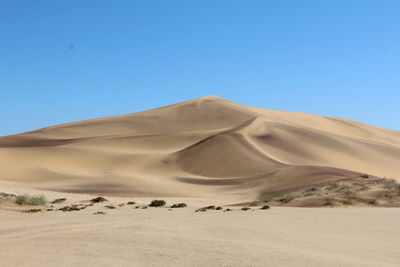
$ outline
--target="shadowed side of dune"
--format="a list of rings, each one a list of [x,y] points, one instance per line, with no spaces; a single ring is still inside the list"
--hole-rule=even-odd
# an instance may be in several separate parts
[[[57,139],[41,138],[25,136],[9,136],[1,138],[0,139],[0,147],[45,147],[60,146],[82,141],[86,140],[86,138],[61,139]]]

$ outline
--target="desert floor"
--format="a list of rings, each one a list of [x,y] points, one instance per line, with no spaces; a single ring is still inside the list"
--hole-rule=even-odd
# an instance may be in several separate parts
[[[134,209],[135,205],[125,205],[118,208],[118,204],[133,200],[140,205],[149,204],[149,198],[137,198],[131,199],[114,197],[103,203],[98,203],[81,211],[63,212],[55,210],[29,214],[16,211],[11,207],[1,207],[0,212],[0,266],[194,266],[398,266],[400,259],[400,208],[293,208],[273,207],[269,210],[261,210],[254,208],[249,211],[241,211],[239,207],[230,207],[234,211],[227,212],[212,210],[205,212],[194,212],[196,208],[212,204],[221,205],[215,200],[183,199],[165,199],[168,204],[183,202],[187,203],[189,207],[177,209],[160,208]],[[90,195],[44,192],[48,198],[67,197],[67,203],[57,204],[55,208],[90,199]],[[9,186],[0,186],[0,190],[12,193],[27,192],[28,189],[16,189]],[[117,209],[108,209],[103,206],[111,204]],[[98,211],[105,211],[105,215],[93,215]]]

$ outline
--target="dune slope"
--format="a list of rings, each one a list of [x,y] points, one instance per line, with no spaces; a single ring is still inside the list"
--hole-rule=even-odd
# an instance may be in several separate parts
[[[400,132],[388,130],[349,120],[300,113],[268,110],[248,107],[214,96],[210,96],[156,109],[132,114],[68,123],[25,133],[0,138],[0,180],[20,182],[44,189],[71,192],[96,193],[119,196],[143,196],[208,197],[239,201],[250,201],[262,198],[268,192],[282,192],[318,184],[357,177],[362,173],[381,177],[400,178]]]

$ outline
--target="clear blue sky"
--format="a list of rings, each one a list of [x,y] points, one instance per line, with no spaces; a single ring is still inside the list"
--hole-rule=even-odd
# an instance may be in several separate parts
[[[66,122],[134,112],[212,94],[248,105],[280,110],[287,110],[349,118],[383,127],[400,130],[400,1],[334,0],[328,1],[242,0],[154,1],[150,0],[136,1],[67,0],[63,1],[0,0],[0,135],[6,135]]]

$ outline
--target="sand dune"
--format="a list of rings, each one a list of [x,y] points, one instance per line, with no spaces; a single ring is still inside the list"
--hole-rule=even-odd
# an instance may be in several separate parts
[[[0,244],[0,266],[278,266],[397,266],[399,259],[399,210],[391,208],[359,208],[359,206],[400,207],[400,183],[381,177],[400,178],[400,133],[348,120],[291,112],[275,111],[249,107],[211,96],[152,110],[126,115],[69,123],[25,133],[0,138]],[[17,201],[24,193],[34,197],[44,194],[49,202],[40,205]],[[351,209],[306,208],[300,209],[276,206],[326,207],[347,206],[357,206]],[[159,208],[149,207],[150,200],[162,198],[168,204]],[[107,201],[99,203],[90,201],[95,195],[107,196]],[[171,208],[174,203],[186,203],[187,208]],[[203,208],[211,205],[221,206],[210,210]]]
[[[349,120],[300,113],[279,111],[248,107],[214,96],[210,96],[152,110],[131,114],[69,123],[20,134],[0,138],[0,180],[20,182],[36,188],[68,192],[95,193],[118,196],[153,196],[218,198],[240,202],[260,199],[270,192],[283,192],[302,187],[355,177],[362,173],[373,176],[400,179],[400,132],[380,128]]]

